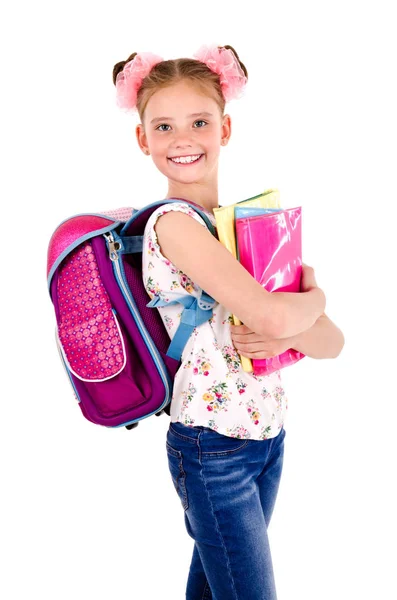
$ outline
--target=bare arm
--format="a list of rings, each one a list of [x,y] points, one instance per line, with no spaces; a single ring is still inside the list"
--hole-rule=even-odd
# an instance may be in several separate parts
[[[206,226],[199,224],[195,219],[179,211],[170,211],[158,217],[153,230],[157,235],[157,240],[163,255],[211,296],[250,327],[257,326],[260,330],[273,337],[279,332],[281,319],[279,313],[280,302],[277,302],[273,294],[265,290],[236,259],[209,231]]]
[[[326,300],[325,295],[321,288],[316,287],[304,292],[295,293],[289,292],[271,292],[278,305],[277,311],[281,316],[281,322],[277,337],[279,339],[287,338],[295,336],[311,328],[317,320],[324,312],[326,304]]]
[[[256,333],[276,338],[291,337],[311,327],[323,312],[325,307],[325,295],[319,288],[300,293],[271,293],[264,289],[219,241],[203,226],[190,216],[178,211],[171,211],[159,217],[155,225],[155,230],[163,255],[211,296],[234,314],[251,329],[255,328]]]
[[[311,328],[291,338],[291,348],[301,352],[307,356],[317,359],[332,358],[336,358],[343,349],[345,341],[343,333],[324,312]]]

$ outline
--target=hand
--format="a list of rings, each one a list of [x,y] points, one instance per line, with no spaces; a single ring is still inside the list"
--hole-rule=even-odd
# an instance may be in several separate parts
[[[305,292],[309,291],[315,287],[318,287],[315,277],[313,268],[309,266],[302,262],[302,270],[300,286],[300,292]]]
[[[257,334],[251,330],[245,325],[232,325],[231,323],[230,327],[233,344],[240,355],[252,359],[261,359],[270,358],[281,354],[292,347],[293,342],[293,338],[275,339],[268,336],[264,336]]]
[[[323,290],[318,287],[315,277],[313,268],[302,262],[302,269],[300,287],[300,292],[308,292],[315,289],[320,296],[323,307],[322,310],[325,310],[326,302],[326,298]],[[321,316],[325,315],[324,311]]]

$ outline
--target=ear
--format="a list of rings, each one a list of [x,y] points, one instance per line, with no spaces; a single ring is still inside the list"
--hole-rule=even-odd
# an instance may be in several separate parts
[[[147,137],[144,128],[143,124],[139,123],[136,127],[136,136],[138,143],[139,147],[140,147],[144,154],[149,154],[149,148],[147,142]]]
[[[225,114],[223,118],[222,128],[221,133],[221,144],[225,146],[228,142],[230,138],[231,134],[231,118],[229,114]]]

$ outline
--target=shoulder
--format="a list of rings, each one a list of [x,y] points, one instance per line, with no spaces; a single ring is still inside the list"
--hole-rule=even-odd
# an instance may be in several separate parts
[[[162,215],[168,213],[169,215],[182,214],[186,215],[194,219],[198,222],[205,227],[207,227],[206,223],[196,210],[193,209],[190,205],[180,202],[172,202],[165,204],[161,205],[153,211],[148,220],[147,225],[149,227],[153,227]],[[169,221],[171,217],[167,217],[164,221]]]
[[[202,247],[206,242],[206,235],[213,237],[201,216],[190,206],[181,202],[171,202],[166,204],[159,205],[150,216],[145,227],[143,245],[143,260],[157,258],[174,272],[182,270],[180,265],[176,267],[175,258],[178,262],[178,256],[181,251],[186,253],[186,249],[197,246]]]

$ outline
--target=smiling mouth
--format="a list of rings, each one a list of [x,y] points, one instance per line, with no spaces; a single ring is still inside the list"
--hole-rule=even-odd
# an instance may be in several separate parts
[[[189,155],[192,156],[198,156],[198,158],[194,160],[190,161],[181,162],[177,162],[171,158],[168,157],[168,160],[173,164],[177,166],[187,166],[192,165],[197,163],[201,160],[204,155],[205,154],[202,154],[198,155]]]

